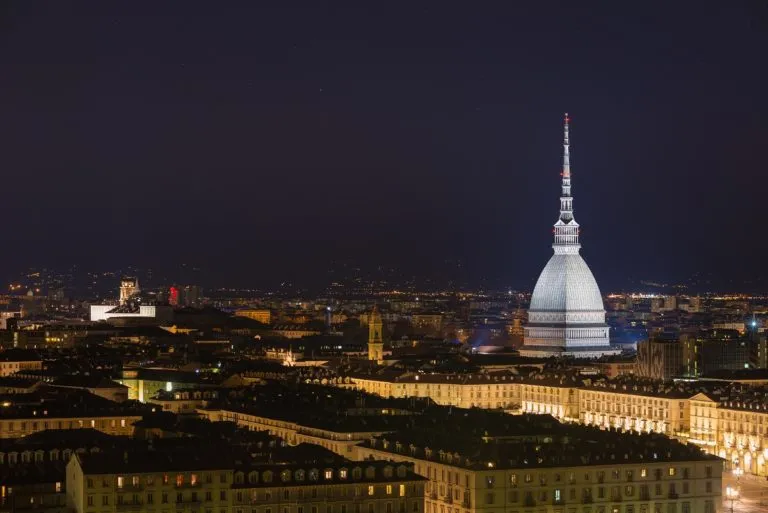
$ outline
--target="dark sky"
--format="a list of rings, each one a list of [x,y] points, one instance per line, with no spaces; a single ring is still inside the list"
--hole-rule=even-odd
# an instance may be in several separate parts
[[[551,226],[557,218],[563,111],[572,115],[572,160],[576,218],[582,226],[583,253],[604,290],[624,288],[641,279],[682,280],[697,272],[711,273],[719,282],[763,277],[766,259],[767,91],[768,9],[763,2],[360,2],[323,8],[323,2],[271,2],[280,8],[257,8],[262,2],[100,2],[15,2],[5,2],[0,17],[0,168],[3,179],[3,267],[11,271],[28,265],[116,267],[129,264],[170,268],[184,261],[203,266],[208,282],[250,285],[276,279],[313,280],[333,259],[357,262],[364,266],[392,265],[406,273],[433,273],[448,261],[461,261],[464,279],[503,286],[530,287],[551,253]]]

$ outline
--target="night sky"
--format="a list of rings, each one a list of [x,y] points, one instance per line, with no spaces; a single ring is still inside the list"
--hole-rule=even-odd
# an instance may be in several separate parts
[[[255,8],[263,2],[149,2],[5,2],[0,13],[0,169],[3,181],[3,275],[30,265],[66,266],[74,263],[104,269],[131,264],[170,269],[182,262],[202,266],[208,283],[255,285],[281,280],[318,281],[333,260],[392,266],[405,273],[448,275],[458,261],[456,276],[476,284],[531,288],[551,253],[551,225],[557,220],[563,111],[571,114],[574,215],[582,227],[582,252],[604,291],[633,287],[639,280],[676,281],[707,272],[722,289],[751,277],[765,283],[768,84],[768,9],[765,2],[526,2],[357,2],[331,8],[320,2],[274,2],[279,8]]]

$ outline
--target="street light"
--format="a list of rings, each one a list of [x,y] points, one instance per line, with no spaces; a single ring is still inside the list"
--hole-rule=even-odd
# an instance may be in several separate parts
[[[735,501],[739,499],[739,490],[736,488],[727,485],[726,490],[726,500],[731,500],[731,506],[730,511],[733,513],[734,511],[734,505]]]

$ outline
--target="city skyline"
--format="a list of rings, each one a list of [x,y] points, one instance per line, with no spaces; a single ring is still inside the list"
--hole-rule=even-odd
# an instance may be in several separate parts
[[[171,270],[181,261],[195,261],[212,283],[257,285],[271,282],[325,283],[330,261],[349,260],[364,268],[393,267],[402,275],[463,282],[475,287],[532,289],[551,234],[547,216],[557,204],[558,118],[568,110],[579,128],[573,140],[585,255],[604,290],[625,290],[642,281],[680,282],[695,274],[710,274],[714,290],[766,287],[761,271],[765,240],[749,235],[760,231],[762,144],[768,105],[762,90],[766,72],[758,63],[767,20],[760,8],[666,5],[663,19],[650,4],[639,10],[608,4],[589,9],[504,6],[467,12],[457,5],[415,9],[223,8],[210,12],[207,4],[189,2],[184,8],[93,5],[69,9],[52,2],[41,6],[18,4],[6,6],[3,54],[9,65],[0,93],[6,107],[0,126],[5,144],[1,159],[7,193],[3,208],[14,226],[5,232],[5,267],[10,275],[29,266],[112,268],[129,265]],[[444,262],[462,262],[447,279]]]
[[[767,67],[768,4],[566,2],[326,4],[308,0],[272,6],[257,2],[5,2],[0,9],[0,161],[5,219],[0,274],[0,513],[531,513],[768,513],[768,279],[763,271],[768,239],[762,236]]]

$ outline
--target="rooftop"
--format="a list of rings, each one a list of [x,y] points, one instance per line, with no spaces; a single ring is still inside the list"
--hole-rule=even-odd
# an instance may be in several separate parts
[[[365,442],[366,446],[389,452],[409,455],[416,458],[443,462],[459,467],[477,470],[492,468],[497,469],[530,468],[600,465],[608,466],[629,463],[714,460],[719,458],[704,453],[695,446],[683,444],[658,434],[630,434],[611,430],[603,431],[595,427],[560,424],[553,419],[547,420],[530,417],[526,420],[512,416],[502,430],[498,425],[495,436],[478,436],[476,427],[462,425],[465,421],[459,417],[459,422],[441,422],[442,430],[417,428],[384,435]]]

